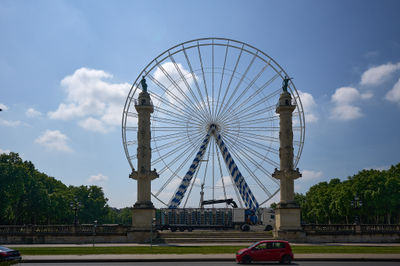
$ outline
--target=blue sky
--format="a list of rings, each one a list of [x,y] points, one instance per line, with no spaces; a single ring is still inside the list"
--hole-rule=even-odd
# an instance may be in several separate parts
[[[111,205],[117,207],[132,206],[136,200],[136,182],[128,178],[130,168],[124,153],[121,137],[122,108],[129,89],[143,68],[155,57],[172,46],[188,40],[206,37],[223,37],[245,42],[265,52],[280,64],[294,79],[294,83],[301,94],[306,114],[306,137],[303,153],[298,166],[304,177],[296,181],[296,191],[305,192],[313,184],[336,177],[343,179],[365,168],[384,169],[400,162],[399,152],[400,108],[400,22],[398,15],[399,1],[155,1],[6,1],[0,1],[0,109],[0,152],[17,152],[26,160],[32,161],[38,169],[70,185],[95,184],[103,187]]]

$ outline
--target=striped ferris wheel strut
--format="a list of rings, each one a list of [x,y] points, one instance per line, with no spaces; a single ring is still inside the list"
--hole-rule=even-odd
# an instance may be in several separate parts
[[[200,161],[202,160],[208,145],[211,136],[214,137],[224,159],[226,166],[229,171],[231,177],[239,192],[241,197],[247,208],[255,210],[259,208],[259,205],[241,173],[228,150],[227,146],[225,145],[219,132],[218,131],[218,126],[214,124],[211,124],[207,133],[193,162],[174,195],[171,199],[169,203],[169,208],[177,208],[180,204],[193,177],[196,171]]]

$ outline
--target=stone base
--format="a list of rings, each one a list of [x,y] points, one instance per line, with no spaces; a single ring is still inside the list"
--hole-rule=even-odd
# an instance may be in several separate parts
[[[273,232],[273,238],[278,239],[285,240],[293,242],[306,242],[306,235],[301,226],[300,219],[301,210],[299,206],[294,202],[284,203],[280,202],[275,212],[275,229]]]
[[[302,230],[275,230],[274,229],[273,234],[274,239],[285,240],[291,242],[307,242],[307,240],[306,233]]]
[[[150,243],[156,239],[157,239],[158,235],[158,233],[157,231],[145,230],[134,230],[127,232],[127,236],[128,242],[141,243]]]
[[[301,210],[299,206],[297,204],[293,203],[279,203],[278,206],[275,211],[275,230],[279,231],[294,230],[302,230],[300,219],[300,214]]]
[[[149,209],[141,208],[133,208],[132,211],[132,225],[134,230],[145,231],[150,231],[153,222],[153,218],[155,218],[155,209],[153,208],[147,208]]]
[[[129,242],[144,243],[149,243],[157,237],[157,231],[152,228],[153,224],[153,220],[155,217],[155,208],[138,208],[136,203],[132,211],[132,230],[127,233],[127,237]]]

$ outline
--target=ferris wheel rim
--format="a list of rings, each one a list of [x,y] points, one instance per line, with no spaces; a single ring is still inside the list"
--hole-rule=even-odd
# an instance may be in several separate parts
[[[249,50],[243,49],[249,47],[269,59],[269,63],[261,57],[257,55],[258,58],[269,64],[280,77],[281,78],[288,75],[284,69],[271,57],[267,54],[251,45],[243,42],[232,39],[213,37],[206,38],[200,38],[187,41],[176,45],[162,52],[149,63],[140,73],[132,85],[130,89],[124,105],[122,120],[122,137],[125,154],[132,169],[134,169],[129,151],[128,151],[126,135],[126,125],[128,117],[127,113],[138,88],[139,81],[142,76],[146,76],[169,57],[182,51],[196,47],[213,45],[226,46],[237,49],[240,49],[240,47],[229,44],[233,43],[242,45],[242,49],[250,54],[256,55]],[[290,90],[295,93],[294,100],[299,107],[300,112],[298,116],[301,124],[300,137],[298,148],[296,156],[295,167],[297,165],[302,153],[305,136],[305,123],[303,107],[299,93],[296,88],[295,84],[292,81],[290,85]],[[218,44],[214,43],[214,40],[224,41],[227,43]],[[164,204],[166,204],[156,196],[152,191],[152,196]],[[211,43],[198,44],[202,41],[213,41]],[[280,190],[278,189],[273,195],[263,202],[267,201],[271,198]],[[186,44],[197,43],[191,46],[185,47]],[[176,51],[173,50],[179,47],[182,47]],[[167,55],[164,59],[161,57]],[[279,70],[275,69],[275,65]]]

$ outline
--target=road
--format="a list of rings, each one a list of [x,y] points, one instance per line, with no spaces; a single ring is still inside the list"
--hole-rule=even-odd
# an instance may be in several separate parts
[[[167,266],[184,266],[188,265],[193,266],[208,266],[212,265],[225,266],[239,265],[234,262],[223,262],[219,261],[211,262],[213,261],[201,262],[163,262],[160,261],[156,262],[108,262],[100,263],[102,262],[86,263],[49,263],[43,264],[49,266],[106,266],[110,265],[117,266],[160,266],[158,265]],[[393,266],[398,266],[400,262],[380,261],[337,261],[339,262],[331,261],[297,261],[299,262],[294,262],[290,265],[297,266],[315,266],[319,265],[330,266]],[[253,263],[250,265],[281,265],[278,263],[272,262],[270,263]],[[43,265],[42,263],[24,263],[20,266],[36,266]]]

